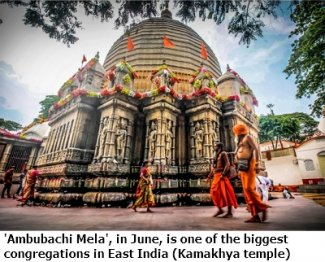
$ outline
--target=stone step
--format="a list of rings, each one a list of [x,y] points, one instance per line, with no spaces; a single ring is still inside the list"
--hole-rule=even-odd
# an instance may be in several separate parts
[[[301,193],[325,193],[325,184],[319,184],[317,185],[303,185],[299,186],[297,191]]]

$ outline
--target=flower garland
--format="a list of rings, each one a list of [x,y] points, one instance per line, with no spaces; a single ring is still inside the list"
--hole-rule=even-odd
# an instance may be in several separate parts
[[[150,76],[149,74],[149,78],[154,84],[157,88],[160,86],[160,80],[158,77],[162,75],[164,72],[165,69],[168,73],[169,77],[169,84],[172,86],[176,83],[180,82],[178,81],[180,80],[176,77],[175,73],[170,70],[167,66],[168,65],[163,65],[156,69],[152,70]]]
[[[206,69],[202,66],[200,69],[195,71],[191,76],[192,76],[189,81],[189,83],[193,86],[195,90],[199,90],[201,89],[203,84],[203,80],[208,80],[207,88],[208,87],[212,89],[216,87],[216,86],[212,78],[212,76],[208,71],[207,69]]]
[[[78,76],[80,74],[84,74],[85,71],[91,69],[95,64],[99,60],[95,57],[91,59],[83,68],[79,69],[77,73],[76,73],[65,82],[62,86],[59,91],[59,96],[61,96],[64,90],[65,90],[70,87]]]
[[[136,98],[137,99],[143,99],[156,96],[162,93],[169,93],[173,97],[178,100],[183,100],[187,101],[205,94],[207,94],[221,102],[228,101],[233,101],[240,102],[240,98],[238,95],[234,95],[227,97],[222,97],[217,93],[210,88],[206,87],[196,90],[189,94],[185,94],[177,93],[173,88],[169,88],[165,86],[161,86],[150,91],[144,92],[134,91],[120,85],[116,85],[109,89],[103,89],[99,92],[88,91],[88,90],[78,88],[74,90],[64,98],[63,98],[51,107],[50,114],[55,110],[63,106],[73,99],[79,96],[84,96],[92,98],[99,98],[108,97],[118,92],[122,93],[121,94]],[[241,102],[241,104],[246,110],[251,111],[245,103]]]
[[[0,135],[2,135],[6,137],[17,139],[20,139],[33,142],[42,143],[42,140],[37,139],[33,138],[27,138],[25,134],[20,133],[14,134],[3,129],[0,129]]]

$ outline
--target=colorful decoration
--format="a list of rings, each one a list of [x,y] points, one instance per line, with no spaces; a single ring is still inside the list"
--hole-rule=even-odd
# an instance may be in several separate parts
[[[208,71],[207,69],[202,66],[201,67],[198,71],[197,69],[193,75],[192,73],[192,78],[188,81],[191,83],[195,90],[199,90],[199,89],[208,87],[209,88],[214,88],[216,87],[211,75]]]
[[[152,70],[151,74],[149,76],[150,80],[152,81],[155,88],[158,88],[165,85],[171,88],[172,87],[173,87],[175,83],[179,82],[179,80],[173,72],[168,68],[166,64],[161,65],[158,69]]]
[[[85,72],[86,71],[92,68],[98,61],[97,57],[94,57],[83,67],[78,70],[78,72],[77,72],[64,83],[60,89],[58,93],[58,96],[61,97],[64,91],[65,90],[72,86],[75,81],[81,82],[80,81],[80,80]]]
[[[33,142],[42,143],[42,140],[37,139],[33,138],[27,138],[26,135],[25,135],[21,133],[14,134],[8,131],[1,128],[0,129],[0,135],[10,138],[16,139],[20,139]]]
[[[233,101],[240,102],[240,98],[238,95],[234,95],[227,97],[221,97],[217,92],[213,90],[217,86],[213,80],[211,75],[203,66],[192,75],[191,83],[196,90],[189,94],[178,93],[173,88],[174,83],[179,82],[174,73],[164,64],[156,70],[153,70],[149,77],[153,83],[153,87],[151,91],[144,92],[134,91],[127,85],[135,78],[138,77],[134,69],[124,60],[123,60],[110,70],[107,71],[106,76],[110,81],[114,80],[117,76],[115,72],[127,70],[129,74],[125,74],[122,78],[122,83],[115,83],[111,88],[107,88],[107,84],[100,92],[89,91],[85,89],[77,88],[56,103],[50,110],[50,115],[55,110],[63,106],[75,98],[80,96],[84,96],[92,98],[97,98],[108,97],[118,92],[124,95],[136,98],[137,99],[143,99],[159,95],[161,93],[169,94],[177,100],[190,100],[196,97],[207,94],[219,101]],[[258,102],[253,94],[252,90],[243,81],[244,85],[240,89],[240,94],[251,94],[253,98],[253,104],[258,106]],[[252,109],[241,101],[241,106],[251,113]],[[67,86],[72,84],[72,78],[65,82]],[[239,77],[237,73],[233,70],[230,72]],[[90,64],[91,60],[86,66]]]
[[[123,78],[124,83],[128,85],[131,81],[131,78],[127,73]]]

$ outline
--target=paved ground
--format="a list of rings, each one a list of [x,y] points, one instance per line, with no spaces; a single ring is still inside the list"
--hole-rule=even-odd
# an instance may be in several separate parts
[[[132,209],[116,208],[90,208],[86,207],[76,208],[23,207],[16,207],[18,202],[12,199],[0,199],[0,230],[325,230],[325,207],[319,205],[308,199],[296,194],[294,199],[285,200],[281,198],[275,199],[270,201],[271,208],[269,212],[269,220],[263,223],[257,224],[249,224],[244,222],[249,216],[244,205],[235,210],[233,218],[226,219],[212,217],[216,210],[213,206],[174,207],[167,207],[153,208],[154,213],[147,213],[140,209],[136,214]]]

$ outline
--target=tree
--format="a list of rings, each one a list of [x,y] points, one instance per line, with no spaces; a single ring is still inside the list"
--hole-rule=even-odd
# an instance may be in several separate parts
[[[161,9],[168,5],[169,1],[163,0],[140,1],[120,0],[115,0],[115,6],[113,6],[112,1],[99,0],[79,1],[20,1],[0,0],[0,4],[6,4],[11,7],[24,7],[26,10],[23,20],[26,25],[41,28],[48,36],[64,43],[69,46],[75,43],[78,39],[76,35],[78,29],[82,29],[82,23],[77,16],[78,10],[83,10],[85,15],[100,18],[101,22],[110,20],[113,16],[115,8],[118,10],[118,17],[115,21],[115,26],[118,27],[134,23],[137,18],[148,18],[157,16],[159,8]],[[227,14],[232,16],[228,26],[229,33],[240,35],[240,43],[248,45],[258,37],[262,37],[262,29],[265,25],[262,20],[264,16],[271,15],[276,16],[276,8],[280,5],[280,0],[246,0],[242,1],[234,0],[175,0],[173,9],[177,10],[176,16],[185,22],[193,21],[197,18],[204,20],[213,19],[218,24],[223,23]]]
[[[268,116],[261,115],[259,119],[259,124],[260,130],[259,135],[259,139],[261,143],[271,141],[273,149],[275,149],[276,148],[274,144],[274,139],[276,136],[274,126],[275,128],[275,119],[273,115],[266,115]]]
[[[271,115],[274,115],[274,111],[273,110],[274,104],[267,104],[266,107],[270,109],[271,113]]]
[[[287,66],[284,71],[289,76],[294,75],[297,88],[296,97],[299,98],[305,97],[309,98],[314,94],[316,97],[315,101],[309,106],[312,110],[312,115],[321,116],[322,108],[325,104],[325,32],[325,1],[309,1],[303,0],[298,2],[294,11],[291,16],[296,25],[295,29],[291,32],[290,37],[295,36],[300,36],[292,45],[292,52]]]
[[[265,142],[270,141],[272,142],[273,150],[277,148],[278,141],[283,149],[282,140],[290,141],[295,143],[299,143],[303,141],[307,138],[313,135],[317,128],[318,122],[305,113],[296,112],[296,113],[278,115],[274,115],[270,114],[266,116],[261,116],[259,120],[260,130],[259,138],[262,143]],[[275,139],[275,145],[274,141]]]
[[[296,119],[299,125],[299,135],[297,139],[299,143],[300,142],[311,136],[315,133],[317,129],[318,121],[317,121],[307,114],[306,113],[298,112],[294,112],[296,113],[286,114],[281,115],[289,119]]]
[[[34,119],[34,121],[39,121],[41,119],[47,119],[49,115],[49,110],[51,106],[55,104],[55,103],[59,101],[59,97],[55,95],[47,95],[43,100],[38,103],[41,105],[41,109],[40,111],[37,119]]]
[[[0,128],[2,128],[9,131],[16,131],[22,129],[22,128],[21,124],[18,123],[10,120],[6,120],[2,118],[0,118]]]

